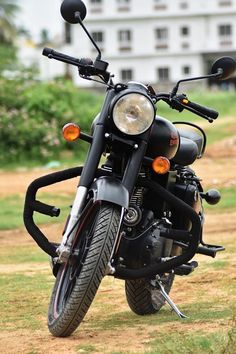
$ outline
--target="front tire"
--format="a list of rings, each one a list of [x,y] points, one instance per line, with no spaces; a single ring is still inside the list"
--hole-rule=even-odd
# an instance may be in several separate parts
[[[111,256],[119,226],[121,211],[119,207],[106,203],[102,203],[92,205],[84,217],[73,247],[74,253],[77,257],[73,260],[61,265],[59,270],[57,276],[50,302],[48,316],[48,328],[53,335],[59,337],[64,337],[68,336],[78,327],[85,316],[95,296],[102,279],[106,273],[107,266]]]

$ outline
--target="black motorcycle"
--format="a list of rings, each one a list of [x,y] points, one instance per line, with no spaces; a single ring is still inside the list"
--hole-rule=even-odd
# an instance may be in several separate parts
[[[172,108],[180,112],[185,109],[211,122],[218,117],[218,113],[211,109],[192,102],[183,94],[178,93],[180,82],[211,78],[226,79],[236,70],[236,61],[229,57],[220,58],[213,64],[211,74],[206,76],[180,80],[170,93],[156,93],[153,88],[137,82],[119,83],[114,84],[112,75],[107,71],[108,63],[102,60],[100,51],[82,22],[86,14],[86,7],[81,0],[64,0],[61,6],[61,12],[64,19],[70,23],[80,23],[98,52],[97,59],[77,59],[47,48],[43,49],[43,55],[77,67],[80,76],[85,79],[97,81],[106,86],[107,90],[105,100],[100,112],[93,122],[91,135],[81,132],[79,126],[69,122],[63,129],[63,135],[69,142],[79,138],[89,143],[90,147],[85,165],[50,174],[34,181],[27,190],[24,213],[24,222],[28,231],[37,243],[52,258],[52,269],[56,279],[50,302],[48,316],[48,328],[54,336],[69,336],[79,325],[86,314],[105,274],[125,280],[126,297],[131,310],[140,316],[158,312],[166,301],[180,318],[185,317],[169,297],[169,293],[176,275],[188,275],[198,266],[197,261],[191,261],[196,253],[213,257],[225,248],[204,243],[202,234],[204,219],[203,198],[210,204],[216,204],[220,199],[220,193],[216,190],[203,191],[200,180],[189,166],[204,154],[207,139],[204,131],[195,124],[179,122],[172,123],[156,115],[156,109],[159,101],[163,101]],[[63,234],[61,244],[51,243],[33,221],[34,211],[51,216],[58,216],[61,210],[36,200],[36,194],[39,188],[80,176],[76,195]]]

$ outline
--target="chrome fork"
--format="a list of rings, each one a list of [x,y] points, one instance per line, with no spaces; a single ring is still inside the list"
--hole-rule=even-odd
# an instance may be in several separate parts
[[[60,245],[57,249],[56,251],[58,255],[58,263],[62,263],[67,261],[70,255],[70,250],[72,242],[75,236],[77,230],[76,227],[75,227],[78,221],[84,205],[87,195],[87,188],[80,185],[77,189],[76,195],[74,200],[70,214],[69,221],[64,234]]]

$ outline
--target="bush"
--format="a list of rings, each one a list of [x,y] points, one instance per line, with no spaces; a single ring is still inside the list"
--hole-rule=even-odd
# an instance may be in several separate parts
[[[16,65],[16,49],[14,46],[7,44],[0,43],[0,73],[5,70],[12,68]]]
[[[62,150],[79,148],[77,144],[67,144],[61,137],[61,129],[64,124],[71,121],[79,123],[83,131],[89,132],[92,121],[101,108],[102,96],[82,91],[74,86],[71,82],[61,81],[53,83],[41,83],[28,80],[19,79],[9,80],[2,78],[0,80],[0,162],[5,165],[9,163],[28,160],[43,161],[47,161],[53,158],[58,158]]]

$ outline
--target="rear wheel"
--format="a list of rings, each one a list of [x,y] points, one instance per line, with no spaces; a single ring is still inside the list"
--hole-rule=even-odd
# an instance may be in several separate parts
[[[164,304],[165,304],[165,300],[162,295],[159,289],[154,288],[151,284],[150,280],[144,279],[139,279],[135,280],[126,280],[125,285],[126,296],[128,304],[131,310],[135,313],[139,315],[146,315],[153,314],[159,311]],[[166,292],[169,293],[173,284],[174,276],[173,274],[169,274],[162,276],[162,282]]]
[[[54,336],[65,337],[70,335],[80,324],[87,312],[94,298],[100,284],[106,272],[107,266],[110,259],[117,233],[121,213],[119,207],[106,203],[99,203],[91,205],[80,224],[75,241],[73,245],[73,255],[68,262],[60,266],[50,301],[48,317],[48,326],[50,331]]]
[[[135,313],[139,315],[145,315],[157,313],[161,309],[165,303],[165,300],[157,286],[155,286],[155,281],[148,278],[141,278],[143,279],[127,280],[125,282],[125,286],[126,298],[129,306],[131,310]],[[158,249],[155,255],[157,259],[161,257],[165,257],[169,256],[172,251],[173,245],[168,241],[161,237],[159,237]],[[166,273],[161,276],[161,280],[164,288],[168,295],[170,291],[174,280],[174,274],[170,274]]]

